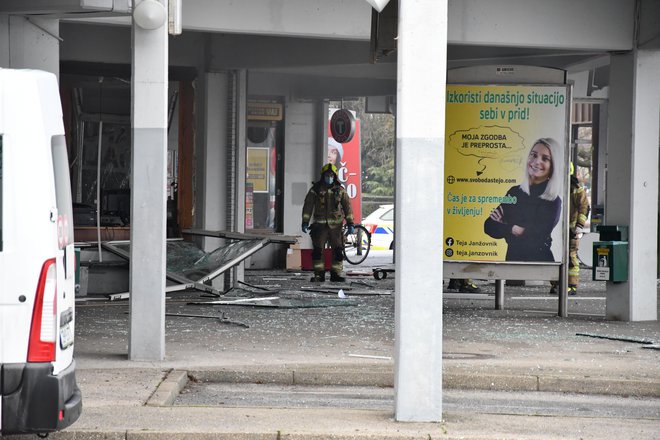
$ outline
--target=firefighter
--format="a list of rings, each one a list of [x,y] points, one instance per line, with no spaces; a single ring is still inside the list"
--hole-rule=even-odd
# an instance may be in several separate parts
[[[348,195],[337,179],[338,173],[337,167],[333,164],[327,163],[321,169],[321,177],[308,192],[305,198],[302,214],[302,233],[310,232],[313,245],[312,257],[314,274],[311,281],[320,282],[325,281],[325,265],[323,257],[323,249],[328,242],[333,254],[330,276],[330,282],[342,282],[346,279],[342,276],[343,266],[343,244],[342,225],[345,220],[348,226],[348,233],[353,233],[353,215]]]
[[[590,205],[584,188],[579,182],[574,173],[574,166],[572,162],[570,164],[570,192],[569,199],[570,203],[569,220],[569,257],[568,280],[568,295],[576,295],[579,282],[579,274],[580,270],[579,261],[577,254],[580,240],[584,232],[583,228],[590,212]],[[557,293],[557,283],[553,281],[550,293]]]

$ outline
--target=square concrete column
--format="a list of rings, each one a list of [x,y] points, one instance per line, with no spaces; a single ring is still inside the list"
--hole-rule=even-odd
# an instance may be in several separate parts
[[[144,0],[135,5],[133,22],[132,99],[131,105],[132,135],[131,192],[130,309],[129,359],[154,361],[163,360],[165,353],[165,335],[166,205],[168,49],[167,9],[165,0],[161,3],[154,0]],[[148,17],[147,22],[139,22],[137,13],[141,7],[151,8],[143,14]],[[161,17],[161,11],[165,18],[160,26],[156,27]]]
[[[447,0],[442,0],[399,1],[398,41],[397,46],[398,68],[396,171],[396,224],[395,345],[395,417],[397,421],[436,422],[442,421],[442,345],[443,209],[447,22]]]
[[[609,102],[605,225],[627,225],[629,229],[629,274],[627,282],[607,283],[606,315],[608,319],[631,321],[657,320],[657,268],[658,254],[657,241],[658,219],[658,170],[660,127],[660,88],[657,83],[660,73],[660,50],[635,50],[625,54],[612,55],[610,71],[610,98]]]

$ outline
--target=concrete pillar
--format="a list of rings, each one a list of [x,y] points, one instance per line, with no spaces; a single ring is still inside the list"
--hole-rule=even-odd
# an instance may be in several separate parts
[[[131,104],[132,126],[131,219],[130,307],[129,360],[161,361],[165,354],[165,286],[166,254],[165,249],[166,229],[167,121],[168,53],[167,11],[165,6],[165,21],[159,28],[150,30],[139,26],[134,17],[132,31],[133,49],[132,72],[132,100]],[[136,11],[141,6],[137,2]]]
[[[227,230],[227,174],[228,167],[227,160],[227,149],[232,147],[227,142],[227,131],[229,88],[229,73],[207,73],[205,79],[206,83],[205,106],[205,124],[203,154],[204,160],[199,163],[203,168],[202,204],[203,208],[201,225],[203,229],[214,230]],[[223,240],[217,238],[207,237],[204,240],[204,250],[209,252],[217,248]]]
[[[660,50],[637,50],[624,54],[612,55],[610,71],[610,96],[608,126],[607,174],[605,208],[605,224],[612,225],[617,224],[629,226],[629,282],[615,283],[608,282],[607,290],[606,315],[608,319],[631,321],[657,320],[657,296],[656,273],[658,254],[657,242],[658,212],[658,170],[660,127],[660,88],[657,83],[660,67]]]
[[[397,421],[438,422],[442,420],[442,314],[443,248],[442,243],[443,215],[446,63],[447,29],[447,0],[399,1],[398,45],[397,49],[398,65],[396,172],[396,243],[395,362],[395,417]]]

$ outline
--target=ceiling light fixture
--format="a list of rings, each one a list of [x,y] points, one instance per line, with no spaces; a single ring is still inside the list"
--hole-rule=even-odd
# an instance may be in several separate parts
[[[385,7],[389,2],[391,0],[366,0],[376,11],[380,13]]]
[[[166,22],[167,15],[165,7],[159,2],[155,0],[143,0],[134,8],[133,15],[133,19],[138,26],[146,30],[154,30],[159,28]]]

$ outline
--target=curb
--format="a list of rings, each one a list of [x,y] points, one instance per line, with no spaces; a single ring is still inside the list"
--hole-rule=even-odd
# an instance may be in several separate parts
[[[171,406],[178,395],[181,392],[188,382],[188,374],[186,371],[178,370],[171,370],[149,398],[145,405],[158,407]]]
[[[577,376],[545,376],[521,374],[517,375],[475,374],[457,372],[443,373],[443,388],[453,389],[503,391],[532,391],[648,397],[660,398],[660,381]],[[392,368],[381,368],[377,371],[367,371],[350,368],[323,368],[319,369],[295,368],[287,368],[279,370],[252,369],[191,370],[187,372],[188,376],[195,381],[217,383],[221,382],[228,383],[280,384],[287,385],[331,385],[389,387],[394,387],[394,376]]]
[[[660,382],[651,380],[647,381],[627,379],[618,379],[587,377],[549,377],[539,377],[539,387],[538,391],[553,392],[566,392],[584,394],[593,394],[643,397],[652,397],[656,398],[660,397]]]

